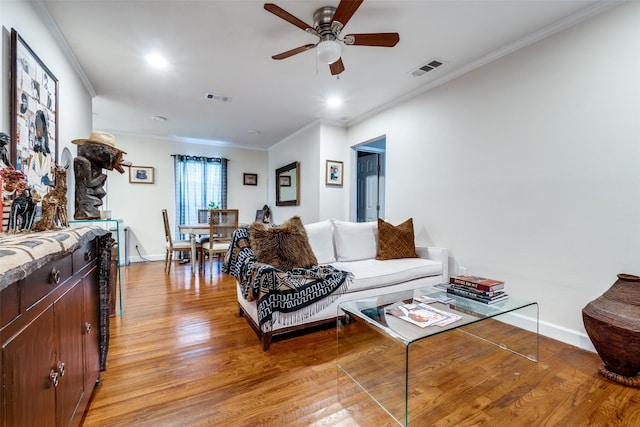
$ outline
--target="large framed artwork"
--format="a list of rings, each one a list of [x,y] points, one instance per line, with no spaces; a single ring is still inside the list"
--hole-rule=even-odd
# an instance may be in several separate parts
[[[11,150],[10,157],[16,169],[24,172],[27,184],[41,195],[47,194],[50,186],[54,185],[54,179],[51,169],[58,161],[58,80],[16,31],[11,29]]]

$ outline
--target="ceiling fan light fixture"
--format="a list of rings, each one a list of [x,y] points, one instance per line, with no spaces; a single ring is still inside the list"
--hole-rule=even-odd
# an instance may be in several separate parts
[[[341,56],[341,52],[342,48],[340,43],[335,40],[323,40],[316,46],[317,52],[317,56],[319,61],[326,64],[332,64],[338,60]]]

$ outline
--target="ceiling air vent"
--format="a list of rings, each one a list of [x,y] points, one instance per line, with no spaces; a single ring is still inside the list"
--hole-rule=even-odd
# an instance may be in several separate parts
[[[205,99],[210,100],[223,102],[227,102],[231,100],[231,97],[226,96],[212,93],[205,93]]]
[[[414,77],[418,77],[423,75],[428,72],[433,70],[443,65],[443,62],[435,59],[434,59],[429,62],[421,66],[414,70],[409,73]]]

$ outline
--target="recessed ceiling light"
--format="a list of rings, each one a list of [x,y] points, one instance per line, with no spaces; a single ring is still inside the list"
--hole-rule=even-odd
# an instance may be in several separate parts
[[[156,53],[153,53],[146,55],[145,60],[151,65],[156,68],[165,68],[168,64],[167,60],[161,55]]]
[[[327,100],[327,104],[331,107],[336,107],[340,105],[341,105],[342,101],[340,98],[334,97],[332,97]]]

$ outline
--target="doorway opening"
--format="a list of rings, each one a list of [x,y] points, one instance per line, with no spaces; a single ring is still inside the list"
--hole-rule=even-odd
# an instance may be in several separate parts
[[[385,212],[385,189],[386,137],[382,137],[355,147],[356,155],[356,218],[357,222],[375,221],[379,218],[384,218]]]

